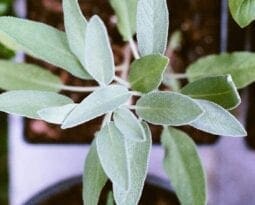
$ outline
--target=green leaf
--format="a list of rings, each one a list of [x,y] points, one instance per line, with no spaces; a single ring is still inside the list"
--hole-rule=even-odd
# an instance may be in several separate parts
[[[97,148],[97,152],[102,166],[107,176],[109,177],[115,187],[116,186],[122,190],[127,190],[129,186],[129,174],[127,158],[127,154],[125,148],[125,143],[124,139],[125,139],[121,133],[114,124],[113,122],[110,122],[104,126],[97,134],[96,142]]]
[[[0,60],[0,87],[5,90],[34,90],[49,91],[58,92],[61,88],[62,84],[59,78],[50,72],[38,66],[30,64],[26,64],[22,63],[19,64],[4,60]]]
[[[102,115],[108,112],[114,111],[116,109],[121,105],[125,103],[130,97],[131,96],[127,89],[125,87],[116,85],[109,85],[111,86],[100,88],[95,91],[87,97],[67,116],[62,125],[63,130],[64,129],[76,126],[86,122]]]
[[[238,120],[231,114],[223,108],[215,103],[204,100],[196,100],[196,102],[200,104],[204,110],[205,111],[203,115],[199,118],[190,124],[191,126],[203,131],[213,134],[218,135],[237,137],[243,137],[247,135],[246,131],[245,130]]]
[[[198,153],[197,153],[195,144],[189,137],[187,134],[179,130],[170,127],[168,128],[166,127],[163,131],[161,138],[162,144],[165,150],[165,157],[163,163],[165,171],[170,179],[172,184],[175,189],[177,195],[182,205],[206,205],[206,181],[205,176]]]
[[[141,196],[144,185],[145,179],[147,175],[148,167],[149,163],[149,159],[152,143],[151,133],[149,127],[146,123],[143,123],[143,128],[145,132],[145,139],[143,142],[139,142],[131,140],[126,138],[125,144],[127,156],[128,156],[129,170],[131,170],[129,174],[129,179],[130,185],[128,190],[124,191],[120,189],[116,186],[113,186],[115,201],[116,201],[118,205],[133,205],[138,204],[139,200]]]
[[[189,84],[182,88],[181,93],[197,99],[203,99],[211,101],[216,103],[227,109],[232,109],[236,107],[240,104],[241,100],[239,94],[233,81],[231,76],[229,75],[223,75],[225,76],[206,77],[195,81]]]
[[[101,19],[97,16],[93,16],[89,22],[87,26],[85,44],[85,61],[86,69],[95,80],[100,84],[104,85],[109,84],[113,80],[115,68],[113,55],[110,44],[108,36],[107,31]]]
[[[248,52],[235,52],[230,54],[226,53],[221,54],[217,55],[211,55],[202,58],[197,61],[189,66],[187,70],[187,74],[190,82],[202,78],[210,76],[216,76],[220,75],[231,74],[234,82],[237,88],[242,88],[250,84],[255,81],[255,54]]]
[[[179,126],[191,123],[192,122],[202,115],[203,111],[197,103],[189,97],[178,93],[170,92],[159,91],[157,92],[152,92],[148,94],[144,95],[137,101],[136,108],[136,112],[140,117],[149,122],[153,124],[160,125],[168,125]]]
[[[77,105],[78,104],[71,103],[73,104],[62,105],[64,106],[53,107],[45,108],[38,111],[37,113],[40,117],[43,120],[50,123],[57,124],[62,124],[65,119],[68,115]]]
[[[17,51],[21,50],[34,57],[40,59],[57,66],[61,67],[75,76],[84,79],[91,79],[91,78],[81,65],[78,60],[71,52],[69,48],[65,33],[58,30],[45,24],[13,17],[0,17],[0,41],[6,46]]]
[[[110,191],[107,196],[107,200],[106,205],[115,205],[114,200],[113,192],[111,191]]]
[[[169,15],[166,0],[139,0],[137,7],[137,33],[138,47],[141,54],[143,56],[151,54],[164,54],[167,44],[168,37],[169,19]]]
[[[134,61],[131,65],[131,69],[129,75],[129,81],[131,85],[132,89],[145,93],[146,93],[155,89],[160,85],[163,78],[163,74],[166,69],[167,66],[169,61],[168,58],[161,55],[148,55],[150,56],[141,57],[143,58]]]
[[[122,35],[124,40],[128,40],[132,38],[136,31],[136,20],[137,4],[137,0],[110,0],[110,3],[115,12],[117,16],[117,23],[118,29],[121,34]]]
[[[83,15],[78,3],[78,0],[63,0],[64,21],[67,38],[71,51],[75,54],[82,64],[84,67],[85,65],[84,59],[85,57],[85,34],[86,30],[87,22],[84,16]]]
[[[6,92],[0,95],[0,111],[5,112],[10,114],[14,114],[22,116],[36,119],[40,119],[40,118],[36,112],[44,108],[64,105],[72,103],[71,99],[67,97],[53,92],[35,91],[25,91],[21,90],[19,91],[12,91]]]
[[[88,155],[87,155],[84,169],[83,180],[83,198],[84,204],[89,205],[97,205],[99,200],[100,194],[108,179],[103,169],[99,160],[98,153],[97,155],[96,141],[94,140],[90,148]]]
[[[126,138],[132,140],[130,139],[137,141],[143,141],[145,135],[144,130],[141,124],[134,114],[129,110],[125,108],[120,108],[114,113],[113,117],[115,125]]]
[[[255,6],[255,1],[253,0],[229,0],[229,5],[230,11],[234,19],[239,25],[239,26],[243,28],[247,26],[253,21],[255,20],[255,12],[254,14]]]

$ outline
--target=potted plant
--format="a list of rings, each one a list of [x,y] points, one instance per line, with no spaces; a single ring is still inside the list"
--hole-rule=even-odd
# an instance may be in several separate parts
[[[116,75],[113,56],[107,32],[103,22],[99,16],[93,16],[88,22],[82,15],[77,1],[69,0],[63,0],[66,34],[44,24],[11,17],[0,17],[0,41],[11,48],[18,50],[22,50],[28,54],[60,67],[75,76],[82,79],[94,79],[99,86],[82,87],[63,85],[57,76],[36,66],[29,64],[16,64],[9,62],[1,61],[0,66],[7,75],[0,83],[2,88],[9,91],[0,95],[0,110],[7,113],[16,114],[34,119],[41,119],[48,122],[61,125],[61,129],[67,129],[89,121],[103,115],[105,116],[100,129],[96,134],[86,160],[83,181],[83,199],[86,204],[97,204],[100,194],[108,179],[112,182],[114,200],[116,204],[137,204],[140,198],[147,172],[152,141],[150,129],[148,123],[162,126],[163,130],[161,138],[162,145],[165,150],[164,168],[172,183],[181,204],[206,204],[206,185],[204,173],[195,145],[186,133],[176,128],[183,125],[188,125],[213,134],[236,137],[242,137],[247,134],[243,127],[229,111],[237,107],[240,103],[240,97],[236,89],[246,86],[255,80],[251,67],[253,63],[254,54],[245,52],[238,52],[231,54],[214,55],[201,59],[190,66],[185,74],[178,74],[166,71],[168,59],[164,54],[166,49],[169,20],[168,11],[165,0],[137,0],[128,1],[110,0],[118,18],[118,28],[123,37],[123,41],[128,41],[134,57],[133,62],[121,71],[125,74],[120,77]],[[166,87],[163,92],[158,89],[163,79],[163,75],[173,80],[186,78],[191,82],[179,90],[173,91]],[[74,102],[69,98],[56,92],[61,90],[85,92],[90,93],[82,102]],[[138,47],[132,38],[136,32]]]

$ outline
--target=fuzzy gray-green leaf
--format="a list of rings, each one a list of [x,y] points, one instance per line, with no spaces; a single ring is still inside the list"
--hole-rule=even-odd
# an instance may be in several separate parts
[[[99,200],[100,194],[108,179],[102,167],[97,153],[96,143],[95,139],[91,146],[88,154],[86,160],[84,169],[83,180],[83,198],[84,204],[89,205],[97,205]]]
[[[46,70],[38,66],[30,64],[19,63],[14,63],[10,61],[0,60],[0,88],[1,88],[5,90],[34,90],[49,91],[58,92],[61,88],[62,84],[60,80],[57,76]]]
[[[241,100],[238,92],[235,85],[234,84],[231,76],[229,75],[223,75],[225,76],[206,77],[195,81],[190,83],[184,87],[182,88],[181,93],[197,99],[203,99],[211,101],[216,103],[227,109],[232,109],[236,107],[240,104]]]
[[[179,130],[170,127],[164,129],[162,134],[161,139],[162,144],[165,149],[165,157],[163,163],[165,171],[170,179],[171,182],[182,205],[206,205],[206,182],[204,173],[199,156],[196,150],[196,147],[194,143],[187,134]]]
[[[25,52],[30,55],[62,68],[69,72],[75,76],[84,79],[91,79],[91,78],[81,65],[76,57],[70,51],[65,33],[58,30],[45,24],[13,17],[0,17],[0,41],[8,47],[18,51],[20,50]]]
[[[85,65],[84,59],[85,55],[85,34],[86,30],[87,22],[85,18],[82,13],[78,3],[78,0],[63,0],[64,21],[67,38],[71,51],[75,54],[82,64],[84,67]]]
[[[134,61],[131,65],[131,67],[129,75],[129,81],[131,85],[132,89],[145,93],[149,92],[155,89],[160,85],[163,78],[163,74],[167,66],[168,62],[169,61],[167,57],[157,54],[158,55],[151,55],[143,57],[140,59]]]
[[[149,127],[146,123],[142,123],[143,128],[145,132],[145,140],[141,142],[135,141],[131,139],[126,139],[125,145],[128,158],[129,170],[130,170],[129,175],[129,179],[130,185],[128,190],[124,191],[120,189],[116,186],[113,186],[115,200],[117,204],[118,205],[133,205],[138,204],[139,200],[141,196],[144,185],[145,179],[147,175],[148,170],[149,160],[152,143],[151,133]]]
[[[117,23],[118,29],[121,34],[122,35],[124,40],[128,40],[132,38],[136,31],[136,19],[137,5],[137,1],[139,0],[110,0],[110,3],[115,12],[117,16]]]
[[[141,54],[143,56],[151,54],[164,54],[167,44],[168,37],[169,17],[168,11],[167,4],[166,0],[139,0],[137,8],[137,31],[138,47]]]
[[[243,28],[247,26],[253,21],[255,20],[255,1],[253,0],[229,0],[229,5],[230,11],[234,19],[239,25],[239,26]]]
[[[62,124],[65,119],[68,115],[77,105],[78,104],[73,103],[72,104],[62,105],[64,106],[53,107],[45,108],[38,111],[37,113],[40,117],[43,120],[50,123],[57,124]]]
[[[38,111],[45,108],[50,107],[60,106],[72,103],[71,99],[67,97],[53,92],[37,91],[28,91],[21,90],[19,91],[11,91],[4,93],[0,95],[0,111],[5,112],[10,114],[14,114],[22,116],[36,119],[40,119],[39,115],[38,117],[37,111]]]
[[[195,120],[202,115],[203,111],[199,105],[193,100],[189,97],[175,92],[157,91],[159,92],[152,92],[142,96],[138,101],[136,105],[136,113],[143,119],[153,124],[160,125],[168,125],[179,126],[183,125],[188,124]]]
[[[246,131],[245,130],[238,120],[230,113],[223,108],[216,104],[215,103],[204,100],[196,100],[204,110],[205,111],[203,115],[195,121],[190,124],[192,126],[198,129],[212,134],[219,135],[235,137],[243,137],[247,135]]]
[[[120,108],[116,111],[115,112],[113,118],[114,118],[114,122],[116,126],[120,131],[127,139],[139,141],[143,141],[145,136],[144,130],[141,124],[134,114],[129,110],[125,108]]]
[[[93,16],[89,22],[87,26],[85,44],[85,65],[87,70],[92,77],[101,84],[109,84],[113,80],[115,68],[113,56],[108,36],[107,31],[101,19],[97,16]]]
[[[120,190],[127,190],[129,186],[129,174],[127,154],[125,148],[125,139],[113,122],[109,122],[98,132],[96,138],[97,152],[102,166],[107,176],[109,177],[113,184],[113,186],[117,186]]]
[[[126,88],[122,86],[115,85],[111,85],[107,87],[100,88],[95,91],[87,97],[78,105],[76,107],[66,118],[63,123],[62,126],[63,129],[68,128],[70,128],[81,124],[100,116],[108,112],[114,111],[116,109],[121,105],[125,103],[129,98],[130,94]]]
[[[202,58],[197,61],[189,66],[187,70],[187,73],[189,81],[193,81],[202,78],[210,76],[214,76],[230,74],[232,77],[235,84],[238,88],[242,88],[250,84],[255,81],[255,54],[248,52],[235,52],[233,53],[225,53],[217,55],[211,55]]]

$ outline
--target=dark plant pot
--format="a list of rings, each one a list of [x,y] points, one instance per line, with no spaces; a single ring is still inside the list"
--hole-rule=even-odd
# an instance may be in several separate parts
[[[42,191],[33,197],[23,205],[82,205],[82,179],[79,175],[79,177],[75,177],[67,179],[56,184]],[[168,182],[162,180],[153,176],[149,176],[146,181],[146,183],[142,197],[140,201],[139,205],[179,205],[178,200],[175,195],[168,186]],[[99,204],[104,205],[105,203],[107,194],[111,187],[111,183],[107,183],[107,184],[103,190],[100,200]]]

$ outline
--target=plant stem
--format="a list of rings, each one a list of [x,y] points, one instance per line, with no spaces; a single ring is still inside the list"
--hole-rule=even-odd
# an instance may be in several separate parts
[[[128,88],[130,88],[130,86],[129,82],[128,82],[117,76],[115,76],[114,79],[115,81],[124,86]]]
[[[129,105],[128,107],[130,110],[134,110],[138,107],[134,105]]]
[[[134,96],[138,96],[138,97],[142,96],[142,93],[135,91],[130,91],[130,93]]]
[[[92,92],[101,87],[97,86],[92,86],[88,87],[74,86],[62,85],[61,88],[61,90],[76,92]]]
[[[136,44],[133,39],[132,37],[130,40],[129,38],[129,44],[132,52],[135,58],[135,59],[139,59],[140,57],[137,49]]]
[[[112,112],[110,112],[108,113],[104,116],[101,126],[101,129],[108,123],[111,121]]]
[[[170,73],[169,76],[170,78],[179,79],[187,79],[188,77],[186,73]]]

